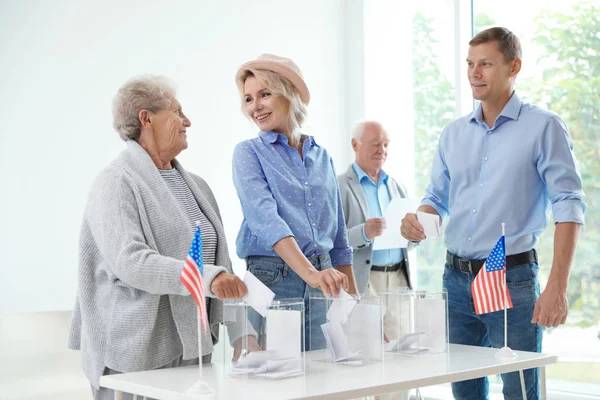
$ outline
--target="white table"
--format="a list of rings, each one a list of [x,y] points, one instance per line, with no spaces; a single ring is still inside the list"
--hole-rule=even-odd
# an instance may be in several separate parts
[[[280,380],[269,380],[254,378],[234,378],[227,375],[222,364],[216,363],[203,367],[203,380],[216,391],[213,395],[202,395],[193,392],[199,379],[198,367],[187,367],[103,376],[100,380],[101,386],[115,390],[165,400],[218,399],[230,400],[249,399],[272,400],[295,399],[347,399],[400,391],[463,380],[539,367],[543,398],[545,398],[545,366],[557,362],[556,356],[530,352],[517,351],[518,357],[510,361],[502,362],[495,357],[496,349],[450,344],[449,353],[414,357],[386,354],[384,361],[357,367],[307,362],[305,375],[298,377]]]

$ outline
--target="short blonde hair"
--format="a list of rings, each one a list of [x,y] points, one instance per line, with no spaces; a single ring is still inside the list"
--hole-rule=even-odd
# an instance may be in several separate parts
[[[268,70],[256,69],[251,68],[244,71],[238,78],[237,84],[241,97],[241,109],[247,116],[244,99],[244,85],[247,78],[254,77],[260,81],[266,88],[274,94],[283,96],[288,101],[289,105],[286,127],[291,136],[291,139],[296,143],[300,140],[301,136],[300,129],[307,116],[308,112],[306,105],[302,100],[298,91],[288,79],[277,73]]]
[[[176,91],[174,83],[169,79],[163,76],[153,75],[143,75],[131,78],[119,88],[113,99],[112,107],[113,123],[113,127],[118,133],[122,140],[138,140],[141,132],[141,123],[139,119],[139,112],[142,110],[147,110],[155,113],[169,109],[172,105],[171,101],[175,98]]]

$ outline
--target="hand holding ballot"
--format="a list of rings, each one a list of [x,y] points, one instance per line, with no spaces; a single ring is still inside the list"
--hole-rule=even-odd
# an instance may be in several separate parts
[[[349,289],[349,285],[348,276],[334,268],[330,268],[320,271],[313,268],[313,269],[307,272],[307,279],[302,278],[313,288],[316,288],[322,291],[326,298],[329,298],[331,293],[336,298],[339,294],[341,289],[348,291]]]
[[[441,225],[440,218],[437,212],[433,207],[427,206],[420,206],[416,213],[408,212],[401,222],[401,233],[403,237],[409,241],[422,241],[429,237],[436,237],[441,235]]]
[[[440,221],[439,216],[419,211],[417,211],[417,219],[423,228],[425,236],[431,238],[440,236]]]
[[[365,234],[369,240],[371,240],[377,237],[382,235],[384,231],[387,227],[386,222],[384,218],[370,218],[366,220],[364,227]]]
[[[380,235],[375,238],[373,246],[373,250],[379,250],[399,248],[406,248],[408,244],[407,240],[401,233],[401,227],[402,217],[408,213],[412,212],[418,208],[418,199],[414,198],[408,198],[394,197],[391,201],[383,213],[383,218],[379,218],[383,221],[383,230]],[[368,220],[365,224],[365,231],[367,231]],[[367,237],[371,239],[367,233]]]
[[[236,299],[241,298],[246,295],[247,291],[246,285],[237,275],[221,272],[213,279],[210,288],[211,290],[219,300],[230,299]]]

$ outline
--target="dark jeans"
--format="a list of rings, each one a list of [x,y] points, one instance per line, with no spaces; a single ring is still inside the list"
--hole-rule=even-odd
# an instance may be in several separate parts
[[[443,286],[448,292],[449,334],[449,343],[499,348],[504,347],[504,310],[480,315],[475,314],[471,285],[476,275],[462,272],[446,264],[443,279]],[[539,264],[533,263],[507,268],[506,280],[513,306],[507,313],[508,329],[508,346],[514,350],[541,352],[543,330],[536,324],[531,323],[535,303],[540,293],[538,277]],[[489,383],[487,377],[452,383],[452,389],[455,400],[479,400],[488,399]],[[522,399],[520,377],[518,372],[502,374],[504,398],[508,400]],[[537,369],[524,370],[524,375],[528,400],[539,400],[539,381]]]

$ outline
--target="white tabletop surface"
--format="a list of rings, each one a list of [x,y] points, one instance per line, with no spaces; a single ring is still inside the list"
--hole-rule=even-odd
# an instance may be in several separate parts
[[[101,386],[121,391],[164,400],[217,399],[233,400],[244,399],[277,400],[298,399],[346,399],[385,393],[451,382],[548,365],[556,362],[558,357],[537,353],[517,351],[518,357],[509,361],[500,361],[495,357],[496,349],[457,345],[450,345],[449,353],[411,357],[386,354],[384,361],[360,366],[348,366],[306,362],[306,375],[280,380],[270,380],[255,378],[228,377],[223,364],[217,363],[203,367],[203,379],[214,391],[212,395],[198,394],[196,389],[201,376],[197,366],[139,372],[116,375],[104,376],[99,380]]]

